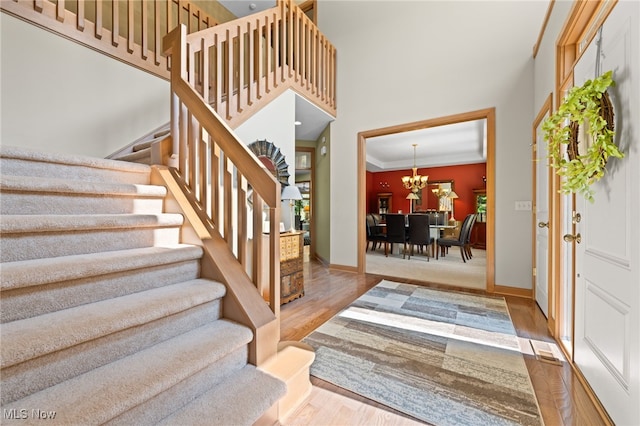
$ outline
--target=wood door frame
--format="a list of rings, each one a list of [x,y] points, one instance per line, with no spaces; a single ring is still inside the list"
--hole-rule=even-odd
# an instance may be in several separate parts
[[[314,203],[315,195],[315,160],[316,148],[303,146],[295,146],[295,152],[308,152],[311,157],[310,178],[310,210],[309,212],[311,219],[309,230],[309,236],[311,240],[310,249],[309,247],[311,257],[318,258],[315,248],[315,228],[314,209],[315,201]],[[294,160],[294,185],[296,177],[295,174],[297,169]]]
[[[366,139],[370,138],[440,126],[475,120],[485,119],[487,128],[487,148],[486,171],[487,206],[486,253],[486,291],[491,293],[495,292],[495,232],[494,228],[495,222],[495,138],[496,134],[495,107],[484,109],[393,126],[359,132],[357,136],[357,188],[358,192],[357,209],[357,235],[358,241],[357,272],[362,274],[366,272],[366,236],[365,221],[360,219],[366,216]]]
[[[534,203],[532,211],[532,264],[535,269],[537,265],[537,229],[538,225],[537,212],[537,172],[538,166],[537,162],[538,156],[537,143],[538,139],[537,130],[540,124],[553,110],[553,94],[550,93],[538,113],[533,123],[532,130],[532,189]],[[549,246],[547,272],[547,326],[551,335],[555,337],[555,312],[552,310],[554,297],[552,282],[551,263],[551,252],[552,232],[551,209],[553,201],[553,196],[551,188],[553,180],[553,168],[547,167],[548,181],[548,211],[547,224]],[[536,275],[532,273],[532,291],[533,299],[536,300]]]
[[[575,65],[581,57],[586,47],[594,38],[598,29],[604,22],[619,0],[599,1],[579,1],[575,0],[557,39],[556,46],[556,80],[555,84],[556,108],[562,103],[564,91],[573,86]],[[552,221],[559,226],[553,227],[552,252],[552,277],[555,283],[561,283],[564,265],[562,261],[562,247],[561,224],[564,219],[562,215],[562,204],[563,196],[559,191],[561,183],[560,177],[555,173],[552,185],[553,198]],[[574,349],[570,355],[565,350],[564,345],[558,341],[558,345],[570,362],[571,366],[605,423],[613,424],[612,420],[607,413],[582,373],[577,367],[573,359]],[[560,285],[554,285],[556,301],[554,314],[556,318],[568,314],[560,311],[564,301],[560,292]],[[575,338],[575,275],[574,277],[571,306],[572,345]],[[554,335],[557,341],[560,331],[561,321],[555,321]],[[575,196],[572,197],[573,210],[575,210]],[[575,251],[571,262],[575,265]]]

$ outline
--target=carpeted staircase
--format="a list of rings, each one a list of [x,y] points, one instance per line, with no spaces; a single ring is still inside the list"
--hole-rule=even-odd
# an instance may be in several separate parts
[[[167,124],[142,137],[131,144],[109,156],[109,159],[124,161],[148,165],[153,164],[152,157],[152,145],[159,143],[170,137],[170,133],[169,122]]]
[[[150,186],[150,166],[110,160],[41,153],[3,146],[0,150],[1,365],[2,425],[40,423],[42,416],[52,418],[46,424],[175,424],[241,425],[254,423],[286,393],[285,383],[247,363],[248,343],[254,338],[250,329],[221,318],[221,299],[226,295],[223,284],[200,278],[201,247],[180,244],[181,215],[163,213],[164,187]]]

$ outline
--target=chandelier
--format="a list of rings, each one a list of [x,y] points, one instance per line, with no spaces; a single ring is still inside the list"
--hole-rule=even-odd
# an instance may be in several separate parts
[[[414,152],[414,165],[412,169],[414,175],[410,176],[404,176],[401,178],[403,184],[405,188],[411,190],[412,193],[416,193],[427,185],[428,176],[422,176],[417,174],[416,159],[416,148],[417,144],[413,144]]]

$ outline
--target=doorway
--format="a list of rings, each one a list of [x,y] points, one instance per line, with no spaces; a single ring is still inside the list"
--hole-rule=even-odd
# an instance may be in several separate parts
[[[495,107],[481,110],[388,127],[366,131],[358,133],[358,234],[358,262],[357,269],[359,273],[366,273],[366,225],[365,218],[367,210],[366,143],[369,138],[396,134],[477,120],[486,120],[486,207],[487,211],[486,224],[486,260],[485,283],[484,289],[489,292],[494,292],[495,288],[494,246],[495,196],[494,192],[495,160]]]
[[[550,249],[551,241],[550,234],[551,224],[549,210],[551,203],[552,170],[549,165],[547,146],[541,127],[543,120],[550,116],[552,109],[552,95],[550,93],[533,123],[532,147],[533,173],[533,180],[534,185],[533,196],[534,202],[532,219],[534,234],[532,253],[534,269],[533,280],[533,292],[536,302],[547,319],[549,330],[554,330],[553,321],[553,295],[551,291],[550,265]]]
[[[305,252],[304,260],[308,261],[310,257],[315,257],[315,243],[314,208],[314,182],[315,148],[309,147],[296,146],[295,155],[295,184],[301,192],[302,199],[296,202],[295,207],[295,228],[300,231],[304,232],[303,236]]]
[[[594,201],[589,203],[582,195],[558,196],[554,200],[564,235],[554,239],[559,267],[554,273],[559,278],[558,325],[560,341],[584,379],[603,407],[602,414],[616,424],[638,424],[640,420],[638,408],[640,375],[634,363],[639,357],[638,347],[640,300],[638,296],[638,271],[640,267],[640,246],[634,243],[640,239],[640,228],[636,219],[640,192],[634,183],[640,180],[638,168],[640,136],[637,121],[639,104],[633,94],[638,93],[640,82],[637,71],[638,59],[638,27],[640,19],[640,5],[636,2],[586,2],[584,8],[577,8],[565,25],[558,41],[558,99],[562,100],[565,89],[574,85],[581,86],[584,81],[608,70],[613,70],[616,84],[609,92],[615,111],[615,141],[625,154],[623,160],[609,159],[604,177],[593,185]],[[569,331],[569,337],[565,338],[563,331]]]

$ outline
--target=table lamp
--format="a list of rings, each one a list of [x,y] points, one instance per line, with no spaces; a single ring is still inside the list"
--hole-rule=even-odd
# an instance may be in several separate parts
[[[302,196],[298,187],[294,185],[289,185],[284,187],[281,196],[281,200],[286,201],[284,200],[289,200],[290,214],[290,227],[289,232],[295,232],[294,223],[294,218],[293,211],[296,200],[302,200]]]

